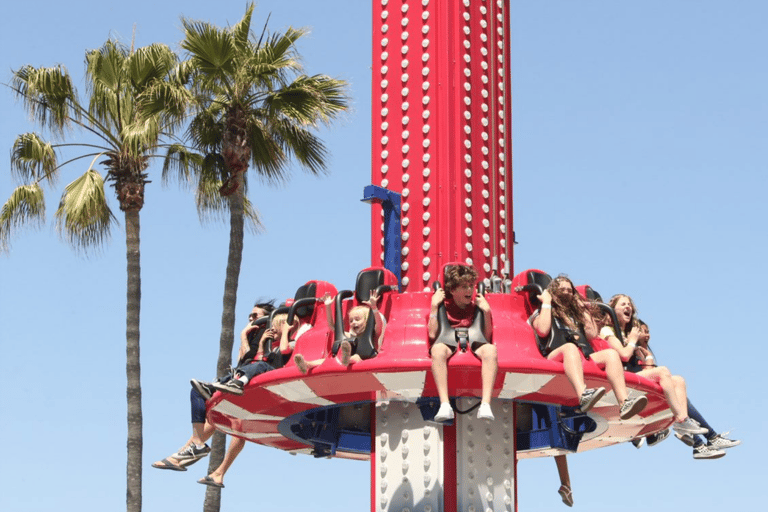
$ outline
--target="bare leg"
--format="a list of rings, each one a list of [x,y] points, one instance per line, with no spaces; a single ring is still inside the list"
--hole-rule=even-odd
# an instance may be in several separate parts
[[[495,345],[488,343],[481,346],[476,353],[480,358],[482,363],[481,370],[482,392],[481,402],[490,404],[494,385],[498,368],[497,353],[497,349]]]
[[[573,498],[571,488],[569,473],[566,456],[564,455],[555,456],[555,460],[561,484],[561,485],[558,491],[564,503],[569,507],[573,506]]]
[[[552,360],[558,360],[560,355],[562,355],[565,373],[575,392],[578,398],[582,395],[586,388],[583,375],[583,368],[580,351],[576,345],[569,343],[555,349],[549,354],[547,359]]]
[[[637,374],[658,382],[664,392],[666,400],[675,417],[675,421],[683,421],[687,416],[687,409],[681,408],[675,382],[667,368],[662,366],[655,368],[643,370]]]
[[[223,460],[219,467],[210,474],[209,477],[218,483],[223,483],[223,479],[226,473],[245,445],[245,441],[242,438],[232,437],[229,447],[226,452]]]
[[[433,376],[441,403],[448,403],[449,401],[447,378],[447,360],[452,354],[451,349],[446,345],[442,343],[437,343],[432,346],[430,351],[432,362],[432,370]]]
[[[674,384],[677,398],[679,404],[681,404],[680,409],[684,419],[689,417],[688,409],[687,388],[686,383],[683,377],[678,375],[673,375],[671,378]]]
[[[621,406],[628,398],[628,394],[624,375],[624,370],[618,352],[612,349],[606,349],[594,353],[590,356],[592,360],[599,364],[604,364],[607,377]]]
[[[570,487],[570,480],[568,467],[567,463],[567,459],[565,455],[559,455],[554,457],[556,464],[561,484]]]

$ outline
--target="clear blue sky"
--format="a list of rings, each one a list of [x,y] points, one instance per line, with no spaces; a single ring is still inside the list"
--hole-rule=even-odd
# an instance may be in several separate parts
[[[718,461],[693,461],[690,449],[673,439],[649,450],[623,445],[570,457],[576,507],[585,510],[759,510],[764,497],[766,400],[763,389],[766,262],[768,94],[768,4],[760,0],[689,0],[629,2],[606,0],[517,0],[512,2],[514,205],[516,238],[515,271],[535,267],[591,285],[605,296],[620,292],[631,294],[651,328],[657,355],[675,372],[687,377],[691,399],[718,430],[731,429],[745,443]],[[10,256],[0,257],[0,376],[5,382],[0,416],[4,461],[0,466],[0,509],[6,511],[116,511],[125,508],[125,255],[122,225],[104,250],[83,259],[58,240],[51,224],[16,236]],[[329,177],[318,180],[297,172],[288,186],[274,189],[252,182],[252,195],[268,231],[246,237],[236,325],[244,325],[250,304],[256,297],[286,298],[311,277],[350,287],[357,272],[369,264],[368,208],[358,201],[370,174],[370,4],[363,0],[265,0],[258,3],[253,25],[258,32],[270,12],[270,27],[309,26],[313,32],[300,46],[309,73],[325,73],[349,80],[354,109],[325,138],[332,153]],[[155,164],[142,213],[142,374],[144,417],[144,511],[201,509],[204,489],[194,481],[205,475],[205,461],[184,473],[160,472],[149,465],[178,448],[189,436],[188,378],[212,379],[216,361],[228,230],[223,224],[199,225],[190,192],[161,184]],[[241,19],[244,1],[14,2],[4,5],[0,34],[0,81],[7,83],[14,68],[62,63],[76,76],[81,90],[84,53],[113,36],[129,44],[135,24],[137,46],[161,41],[178,49],[181,15],[224,25]],[[249,444],[226,477],[223,510],[246,510],[259,495],[260,508],[289,511],[367,510],[369,465],[360,462],[315,460]],[[518,464],[520,511],[560,510],[554,461],[542,458]],[[0,88],[0,146],[8,155],[15,135],[34,129],[8,89]],[[50,222],[62,186],[85,169],[73,167],[47,196]],[[7,155],[0,166],[0,201],[4,202],[13,188]]]

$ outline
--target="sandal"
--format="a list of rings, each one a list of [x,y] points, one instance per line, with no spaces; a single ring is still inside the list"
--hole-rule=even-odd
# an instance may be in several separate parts
[[[562,484],[558,491],[560,495],[564,504],[570,507],[572,507],[574,503],[572,492],[569,486]]]

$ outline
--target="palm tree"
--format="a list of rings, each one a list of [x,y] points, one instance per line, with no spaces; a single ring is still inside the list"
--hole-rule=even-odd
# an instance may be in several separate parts
[[[66,69],[60,66],[35,68],[28,65],[14,72],[11,87],[35,120],[57,139],[64,139],[75,127],[85,132],[91,142],[47,143],[38,133],[26,133],[17,138],[12,148],[11,169],[25,183],[16,189],[0,211],[0,250],[9,251],[10,235],[27,222],[44,222],[45,204],[42,182],[54,183],[64,166],[85,159],[91,163],[85,173],[65,187],[55,216],[57,227],[62,236],[77,249],[83,250],[104,243],[116,219],[108,206],[104,189],[105,180],[114,186],[120,208],[125,217],[127,273],[126,351],[127,396],[127,512],[140,512],[142,501],[142,417],[139,345],[140,308],[140,211],[143,205],[148,163],[167,131],[176,127],[186,101],[184,92],[170,86],[178,58],[166,45],[155,44],[132,51],[114,40],[108,40],[101,48],[86,52],[87,105],[79,96]],[[155,101],[166,105],[166,111],[150,117],[143,114]],[[57,153],[63,149],[69,153],[74,147],[83,152],[61,163]],[[94,167],[100,159],[105,172],[103,176]]]
[[[254,5],[247,5],[243,19],[230,28],[222,29],[206,23],[181,19],[186,35],[180,46],[189,54],[183,66],[191,78],[191,89],[196,113],[189,126],[188,135],[196,149],[206,157],[197,159],[184,148],[178,145],[169,152],[165,170],[186,173],[196,167],[199,186],[198,198],[204,199],[202,208],[224,207],[229,211],[230,235],[224,292],[220,349],[216,373],[223,374],[231,363],[235,324],[236,299],[243,249],[244,224],[250,210],[246,195],[246,173],[251,167],[264,181],[278,183],[288,178],[290,161],[296,160],[308,173],[319,174],[325,170],[326,148],[315,132],[319,124],[328,124],[347,108],[346,82],[323,75],[303,75],[295,42],[306,33],[292,28],[268,37],[264,32],[257,41],[250,28]],[[218,434],[214,438],[209,470],[213,469],[223,460],[224,436]],[[205,511],[219,511],[220,491],[209,486],[204,507]],[[220,201],[211,201],[209,193],[212,183],[219,184]]]

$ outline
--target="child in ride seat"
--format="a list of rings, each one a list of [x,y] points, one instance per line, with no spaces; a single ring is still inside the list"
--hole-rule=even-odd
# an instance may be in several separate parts
[[[294,319],[293,325],[287,326],[287,314],[283,313],[273,316],[272,324],[263,337],[256,355],[251,363],[239,367],[235,370],[231,379],[225,382],[215,382],[211,384],[212,387],[221,391],[238,395],[242,395],[245,387],[252,378],[275,368],[268,362],[264,360],[265,340],[268,338],[279,339],[279,351],[284,357],[292,352],[299,325],[298,317]]]
[[[362,305],[353,307],[349,312],[349,331],[345,331],[344,335],[345,339],[341,343],[339,349],[340,354],[339,361],[344,366],[362,361],[361,357],[356,352],[356,339],[365,332],[370,312],[374,314],[374,327],[373,342],[375,351],[379,349],[384,328],[387,321],[377,307],[379,296],[374,288],[370,293],[370,298],[366,301],[362,301]],[[321,364],[326,358],[306,361],[302,354],[295,354],[294,362],[301,373],[307,373],[309,369],[313,368]],[[327,322],[329,326],[333,325],[332,311],[333,297],[329,294],[325,294],[323,298],[327,316]]]
[[[453,327],[468,327],[472,324],[476,308],[480,309],[484,318],[484,336],[487,343],[478,343],[474,340],[470,340],[471,350],[481,361],[482,397],[477,417],[481,419],[494,420],[494,416],[490,406],[491,397],[498,367],[496,346],[492,344],[492,321],[491,308],[484,296],[479,293],[473,298],[475,285],[478,278],[477,271],[471,266],[460,264],[446,267],[445,286],[447,293],[442,289],[436,289],[431,301],[431,309],[428,325],[428,334],[431,345],[430,352],[432,360],[432,371],[441,404],[434,420],[440,422],[445,422],[453,419],[454,413],[449,401],[447,370],[448,359],[455,353],[457,347],[452,347],[436,340],[439,328],[438,315],[439,305],[444,304],[449,324]]]

